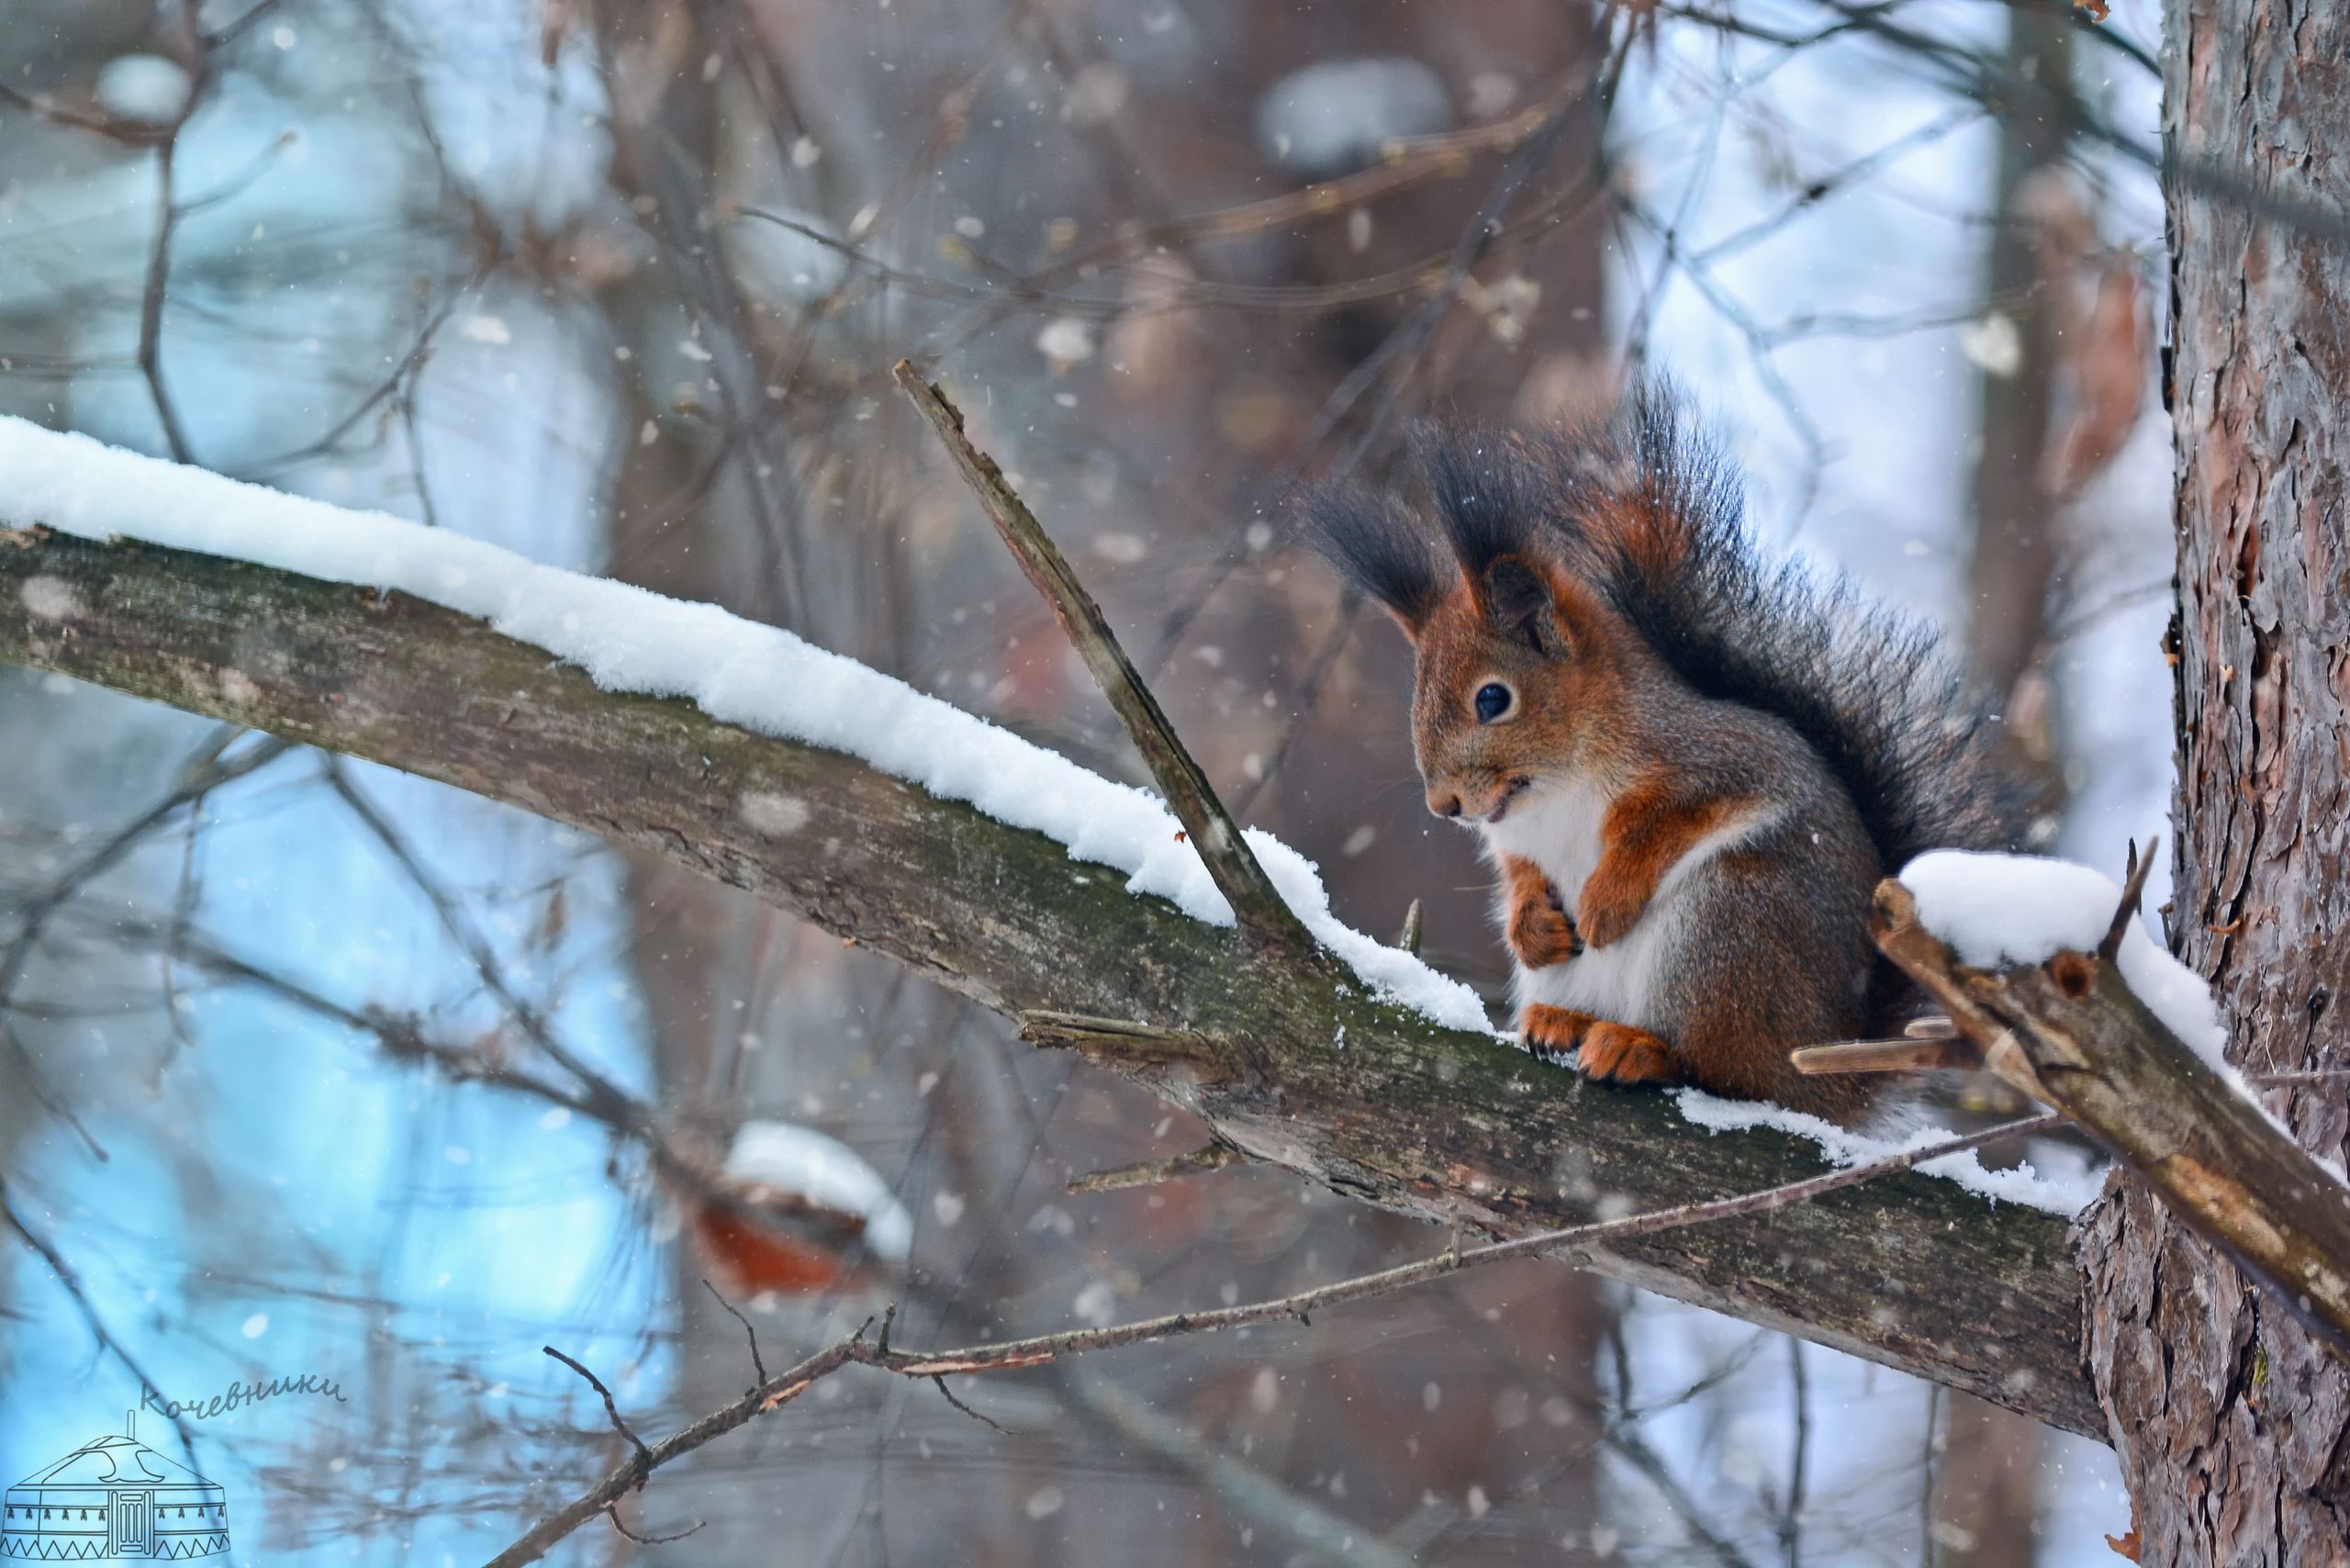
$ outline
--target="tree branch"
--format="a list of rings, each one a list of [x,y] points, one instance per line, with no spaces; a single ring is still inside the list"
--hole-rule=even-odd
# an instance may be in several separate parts
[[[1087,1195],[1159,1184],[1183,1176],[1219,1170],[1241,1161],[1244,1157],[1227,1145],[1213,1141],[1203,1146],[1166,1159],[1146,1161],[1071,1178],[1065,1188],[1072,1195]]]
[[[1288,1319],[1308,1322],[1310,1312],[1377,1297],[1490,1263],[1538,1255],[1587,1261],[1607,1242],[1720,1222],[1733,1216],[1795,1209],[1830,1193],[1875,1181],[1927,1161],[2056,1125],[2053,1115],[2020,1120],[1778,1187],[1516,1238],[1467,1250],[1450,1248],[1429,1258],[1268,1300],[950,1350],[921,1351],[890,1347],[886,1316],[879,1338],[868,1344],[863,1329],[750,1391],[648,1450],[624,1425],[605,1387],[584,1366],[549,1347],[545,1352],[570,1366],[603,1393],[610,1418],[638,1450],[586,1494],[543,1520],[487,1566],[512,1568],[532,1562],[595,1514],[606,1511],[630,1488],[641,1490],[651,1471],[797,1397],[816,1382],[850,1364],[864,1365],[901,1376],[932,1379],[1042,1366],[1070,1355]]]
[[[2064,949],[2043,962],[1986,971],[1967,966],[1917,919],[1915,899],[1899,881],[1886,880],[1877,890],[1872,933],[1886,954],[1928,990],[1964,1032],[1984,1049],[1985,1066],[2065,1114],[2145,1182],[2188,1228],[2238,1263],[2338,1354],[2350,1359],[2350,1191],[2164,1025],[2125,984],[2117,963]],[[2120,931],[2143,889],[2144,863],[2134,864],[2114,925]]]
[[[1486,1035],[1452,1031],[1376,996],[1322,956],[1247,945],[1070,856],[1063,845],[923,790],[841,753],[756,734],[714,721],[686,701],[609,692],[544,652],[438,606],[213,556],[29,532],[0,535],[0,655],[427,776],[657,854],[878,950],[1002,1014],[1051,1010],[1230,1044],[1237,1073],[1214,1081],[1186,1064],[1128,1058],[1113,1068],[1201,1117],[1224,1142],[1348,1195],[1448,1225],[1512,1235],[1574,1224],[1601,1207],[1642,1211],[1778,1185],[1825,1168],[1810,1142],[1769,1129],[1712,1136],[1691,1126],[1665,1096],[1593,1086]],[[2103,1421],[2077,1366],[2079,1282],[2066,1260],[2064,1220],[2019,1204],[1990,1205],[1950,1183],[1911,1174],[1779,1212],[1605,1244],[1590,1265],[1614,1277],[1945,1383],[2074,1430],[2103,1437]]]
[[[892,374],[940,439],[1033,586],[1044,597],[1126,729],[1216,885],[1232,906],[1241,931],[1259,939],[1301,951],[1312,950],[1313,941],[1266,875],[1203,773],[1183,745],[1090,595],[1029,509],[1013,490],[998,465],[968,439],[961,412],[908,361],[900,361]]]

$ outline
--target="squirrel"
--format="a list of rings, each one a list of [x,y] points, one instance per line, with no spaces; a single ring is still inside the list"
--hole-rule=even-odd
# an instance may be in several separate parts
[[[1301,508],[1306,536],[1356,588],[1391,612],[1416,650],[1413,741],[1431,813],[1475,826],[1498,873],[1498,917],[1514,962],[1513,1004],[1524,1045],[1537,1055],[1613,1084],[1682,1084],[1849,1120],[1874,1103],[1875,1080],[1798,1074],[1788,1057],[1796,1047],[1899,1032],[1921,1009],[1915,989],[1875,951],[1865,928],[1874,885],[1927,848],[2013,849],[2030,820],[2034,791],[2004,756],[1996,718],[1969,694],[1960,666],[1930,631],[1804,565],[1767,563],[1744,531],[1740,480],[1724,457],[1687,428],[1670,386],[1646,384],[1606,420],[1539,434],[1425,430],[1411,442],[1412,492],[1326,486]]]

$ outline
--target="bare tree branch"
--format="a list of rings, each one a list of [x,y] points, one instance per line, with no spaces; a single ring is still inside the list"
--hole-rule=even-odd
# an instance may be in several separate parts
[[[73,1302],[95,1342],[120,1363],[142,1391],[160,1392],[155,1382],[108,1325],[87,1293],[78,1273],[50,1238],[18,1212],[6,1182],[0,1180],[0,1217],[26,1246],[41,1258]],[[167,1406],[164,1413],[191,1464],[196,1462],[193,1438],[185,1417]]]
[[[1307,952],[1313,940],[1273,886],[1207,779],[1124,651],[1095,601],[993,460],[970,442],[960,410],[908,360],[895,366],[894,377],[938,436],[1029,580],[1046,601],[1129,734],[1214,880],[1232,906],[1242,931],[1259,940]]]
[[[649,1472],[796,1398],[817,1382],[852,1363],[918,1379],[1013,1370],[1048,1364],[1066,1356],[1291,1318],[1305,1322],[1312,1311],[1369,1299],[1494,1262],[1537,1254],[1585,1262],[1609,1242],[1786,1208],[2001,1139],[2049,1128],[2060,1119],[2050,1115],[2021,1120],[1774,1188],[1527,1237],[1465,1250],[1451,1248],[1425,1260],[1265,1301],[949,1350],[915,1351],[891,1347],[884,1337],[868,1344],[864,1329],[769,1379],[737,1402],[703,1417],[611,1472],[593,1489],[543,1520],[488,1563],[487,1568],[513,1568],[538,1560],[555,1543],[642,1483]]]
[[[1781,1184],[1824,1168],[1816,1147],[1775,1130],[1715,1135],[1697,1130],[1664,1096],[1592,1086],[1490,1036],[1452,1031],[1378,996],[1326,961],[1248,946],[1069,857],[1063,845],[934,796],[845,755],[733,729],[686,703],[616,693],[466,617],[408,599],[189,553],[31,532],[0,535],[0,655],[405,768],[651,851],[888,954],[1001,1014],[1054,1010],[1230,1043],[1238,1070],[1211,1081],[1192,1067],[1097,1052],[1098,1058],[1195,1115],[1233,1147],[1350,1196],[1438,1221],[1506,1235],[1576,1224],[1603,1204],[1642,1211]],[[1909,1175],[1857,1194],[1713,1226],[1699,1245],[1671,1233],[1611,1242],[1593,1265],[1612,1276],[1966,1389],[2070,1429],[2101,1437],[2104,1424],[2077,1366],[2079,1287],[2058,1216],[2018,1204],[1989,1205],[1949,1182]],[[743,804],[753,797],[789,798],[806,810],[787,827]]]

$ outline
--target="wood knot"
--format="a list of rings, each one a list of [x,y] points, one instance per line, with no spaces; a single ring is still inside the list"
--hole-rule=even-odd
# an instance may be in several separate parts
[[[2067,949],[2059,951],[2046,961],[2044,969],[2060,991],[2071,1000],[2079,1001],[2087,998],[2094,988],[2097,968],[2096,961],[2083,953]]]

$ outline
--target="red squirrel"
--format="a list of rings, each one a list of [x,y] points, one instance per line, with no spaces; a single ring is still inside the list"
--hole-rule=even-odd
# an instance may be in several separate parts
[[[1413,443],[1418,485],[1403,491],[1326,488],[1304,509],[1309,538],[1354,586],[1393,613],[1416,653],[1412,734],[1430,812],[1476,827],[1499,874],[1498,914],[1515,965],[1516,1019],[1528,1049],[1611,1083],[1679,1083],[1846,1118],[1868,1108],[1875,1080],[1798,1075],[1788,1059],[1796,1047],[1898,1031],[1919,1009],[1913,991],[1874,950],[1864,928],[1874,886],[1926,848],[2014,848],[2030,816],[2031,790],[2002,757],[1994,719],[1969,699],[1956,665],[1929,632],[1798,564],[1767,565],[1743,531],[1739,482],[1723,459],[1684,428],[1669,390],[1644,386],[1608,421],[1546,433],[1427,432]]]

